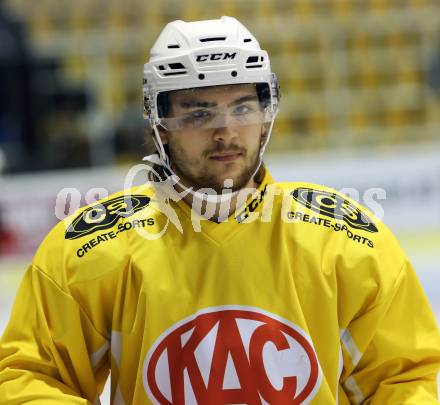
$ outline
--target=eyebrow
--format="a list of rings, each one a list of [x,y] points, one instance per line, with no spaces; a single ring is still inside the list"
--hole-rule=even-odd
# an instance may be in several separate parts
[[[208,108],[217,106],[217,102],[213,102],[203,101],[194,99],[192,100],[186,100],[179,103],[180,107],[189,109],[190,108],[198,107],[201,108]],[[255,94],[250,94],[241,97],[235,100],[228,105],[230,106],[242,103],[242,102],[258,100],[258,96]]]
[[[200,107],[205,108],[214,107],[218,104],[215,102],[211,102],[196,100],[187,100],[189,101],[184,101],[180,103],[179,102],[180,107],[190,109],[188,108]]]
[[[248,94],[250,95],[246,95],[235,100],[231,103],[230,102],[229,106],[239,104],[243,102],[250,101],[257,101],[259,100],[257,95],[255,94]]]

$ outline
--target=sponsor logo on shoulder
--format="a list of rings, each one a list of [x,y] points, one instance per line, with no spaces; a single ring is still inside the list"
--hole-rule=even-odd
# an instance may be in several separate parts
[[[316,394],[320,387],[322,375],[316,353],[309,336],[298,326],[283,318],[255,307],[225,306],[205,309],[177,323],[163,333],[152,346],[145,359],[143,370],[143,380],[146,391],[153,403],[162,405],[209,404],[215,399],[215,403],[230,404],[297,404],[308,403]]]
[[[130,195],[128,196],[120,196],[88,208],[79,214],[72,222],[67,229],[65,235],[65,239],[76,239],[100,231],[113,227],[121,217],[126,218],[143,209],[149,204],[150,198],[143,195]]]
[[[379,232],[376,226],[367,215],[361,211],[352,203],[338,194],[325,191],[306,188],[298,188],[291,192],[293,199],[302,205],[317,213],[334,219],[343,221],[352,228],[366,231],[372,233]]]

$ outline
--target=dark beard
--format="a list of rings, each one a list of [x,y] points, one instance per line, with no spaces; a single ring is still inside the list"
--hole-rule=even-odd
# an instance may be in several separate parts
[[[205,173],[201,173],[196,176],[190,171],[191,163],[182,158],[182,153],[174,150],[169,144],[169,151],[171,162],[171,166],[173,170],[186,186],[191,187],[196,191],[202,188],[210,188],[220,195],[225,188],[223,179],[220,183],[216,176]],[[232,191],[238,191],[246,186],[256,170],[259,163],[259,150],[257,150],[255,156],[252,158],[253,162],[245,167],[243,171],[233,183]],[[242,152],[245,160],[247,156],[246,152],[241,149],[231,149]],[[223,151],[225,149],[218,149],[205,154],[208,155],[217,152]]]

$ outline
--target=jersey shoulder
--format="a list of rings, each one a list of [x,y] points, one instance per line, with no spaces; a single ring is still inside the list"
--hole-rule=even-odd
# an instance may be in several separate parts
[[[325,185],[303,182],[284,182],[275,184],[284,196],[289,196],[291,200],[289,210],[286,215],[290,215],[290,219],[320,225],[314,228],[318,232],[326,232],[327,238],[344,240],[346,243],[339,245],[355,251],[368,246],[371,253],[379,258],[383,253],[392,260],[404,262],[404,255],[395,236],[379,217],[362,204],[343,193]],[[377,207],[380,202],[374,201]]]
[[[381,219],[363,205],[344,194],[332,188],[317,184],[301,182],[277,183],[277,187],[282,190],[284,205],[288,195],[290,200],[287,211],[281,214],[288,216],[293,226],[292,231],[298,244],[302,250],[314,255],[320,254],[324,263],[331,268],[335,268],[338,274],[346,280],[353,280],[352,286],[361,285],[362,280],[376,280],[381,293],[377,296],[385,296],[394,286],[407,262],[407,258],[395,236]]]
[[[61,284],[65,283],[69,277],[69,272],[77,275],[90,273],[84,277],[97,277],[101,272],[109,271],[119,266],[122,261],[126,260],[126,255],[124,231],[128,228],[126,224],[149,207],[155,190],[148,184],[119,191],[107,197],[80,208],[76,212],[57,223],[46,236],[38,248],[33,260],[33,265]]]

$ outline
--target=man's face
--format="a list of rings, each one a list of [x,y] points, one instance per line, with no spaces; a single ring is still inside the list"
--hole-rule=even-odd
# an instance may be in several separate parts
[[[218,194],[224,187],[224,180],[232,178],[234,191],[248,186],[249,181],[257,166],[263,125],[255,120],[248,120],[244,126],[243,117],[250,111],[255,111],[257,115],[261,110],[255,86],[250,84],[222,86],[175,91],[169,95],[170,111],[169,116],[172,120],[176,117],[182,117],[183,124],[173,130],[167,131],[161,131],[162,142],[168,145],[172,168],[187,186],[193,186],[196,190],[202,188],[213,188]],[[206,122],[215,122],[212,129]]]

